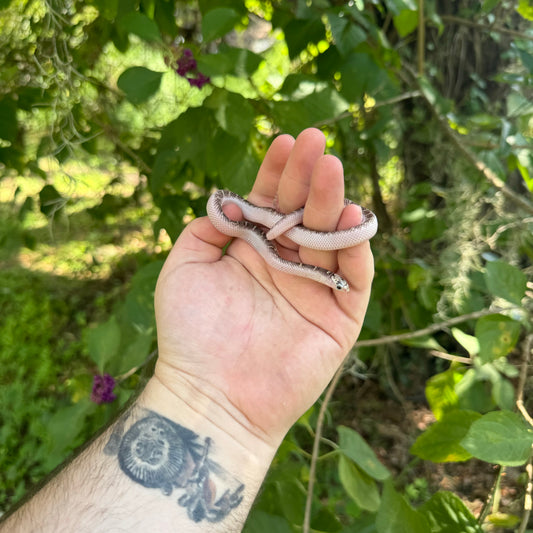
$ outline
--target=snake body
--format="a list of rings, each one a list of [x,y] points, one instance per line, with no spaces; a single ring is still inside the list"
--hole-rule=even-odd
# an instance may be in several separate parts
[[[349,291],[349,286],[346,280],[336,273],[317,266],[285,260],[279,254],[273,241],[282,234],[301,246],[317,250],[338,250],[354,246],[368,240],[374,236],[377,230],[377,219],[369,209],[362,208],[363,222],[358,225],[346,230],[324,232],[308,229],[301,225],[303,218],[303,208],[288,214],[281,213],[272,208],[256,206],[229,190],[218,190],[210,196],[207,205],[207,214],[214,227],[223,234],[242,239],[254,248],[270,266],[280,271],[314,280],[336,290]],[[223,207],[228,204],[236,204],[242,212],[244,221],[233,221],[224,214]],[[266,233],[257,224],[269,229]],[[353,203],[345,198],[345,205]]]

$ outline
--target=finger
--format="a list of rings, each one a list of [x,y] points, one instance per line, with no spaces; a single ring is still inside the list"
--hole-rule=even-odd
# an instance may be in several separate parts
[[[344,181],[343,166],[339,159],[331,155],[324,155],[318,159],[314,166],[309,193],[304,211],[303,225],[307,228],[319,231],[335,231],[338,227],[344,208]],[[303,262],[319,266],[333,271],[337,271],[337,251],[326,252],[303,248],[300,248],[300,256]]]
[[[257,205],[273,207],[273,202],[277,195],[279,181],[288,160],[295,141],[293,137],[289,135],[279,135],[272,143],[267,152],[259,170],[258,174],[249,197],[250,201]]]
[[[295,142],[280,179],[277,194],[277,208],[282,212],[287,213],[295,210],[305,205],[309,191],[314,166],[317,160],[323,155],[325,147],[325,138],[323,134],[320,130],[313,128],[309,128],[300,133]]]

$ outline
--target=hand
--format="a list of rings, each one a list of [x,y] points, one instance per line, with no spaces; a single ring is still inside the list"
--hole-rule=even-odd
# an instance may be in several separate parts
[[[222,253],[230,238],[216,231],[207,217],[195,219],[187,226],[171,251],[159,278],[155,296],[159,351],[155,379],[182,400],[190,394],[207,399],[237,424],[272,445],[277,446],[288,429],[319,396],[359,335],[368,302],[373,274],[373,259],[368,243],[336,252],[321,252],[302,248],[282,240],[281,255],[290,260],[318,265],[341,274],[350,283],[350,293],[336,292],[316,282],[282,273],[270,268],[251,247],[238,238]],[[248,199],[253,203],[289,212],[305,205],[304,226],[323,231],[348,228],[360,222],[361,212],[355,205],[344,208],[344,182],[342,165],[337,158],[324,154],[325,140],[320,130],[310,129],[301,133],[296,140],[286,134],[276,138],[267,153]],[[238,208],[229,205],[225,212],[230,218],[237,219],[240,215]]]

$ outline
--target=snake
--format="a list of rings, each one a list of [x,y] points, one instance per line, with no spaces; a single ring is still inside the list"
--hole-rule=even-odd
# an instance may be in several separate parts
[[[244,240],[258,252],[267,264],[279,271],[313,280],[338,291],[349,292],[349,284],[341,275],[318,266],[286,260],[280,256],[274,242],[282,234],[298,245],[317,250],[329,251],[338,250],[354,246],[369,240],[376,234],[378,226],[377,217],[368,209],[361,206],[363,222],[346,230],[330,231],[317,231],[302,226],[304,207],[286,214],[282,213],[273,208],[257,206],[233,192],[225,189],[218,189],[210,195],[207,204],[207,214],[213,226],[220,232],[228,236]],[[223,207],[229,204],[235,204],[242,212],[243,220],[235,221],[227,217],[223,211]],[[344,199],[344,205],[354,204],[350,199]]]

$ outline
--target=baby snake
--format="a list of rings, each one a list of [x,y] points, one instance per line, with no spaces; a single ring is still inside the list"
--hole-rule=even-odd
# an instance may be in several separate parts
[[[357,245],[370,239],[376,234],[378,224],[376,216],[368,209],[362,208],[363,221],[358,225],[346,230],[324,232],[308,229],[301,225],[303,218],[303,207],[288,214],[281,213],[272,208],[256,206],[229,190],[218,190],[210,196],[207,205],[207,214],[213,225],[217,230],[226,235],[243,239],[257,251],[268,264],[279,271],[311,279],[339,291],[349,291],[349,283],[338,274],[317,266],[289,261],[280,257],[273,240],[283,234],[298,245],[317,250],[338,250]],[[224,214],[223,207],[227,204],[233,204],[239,207],[245,220],[233,221]],[[354,203],[345,198],[345,206]],[[269,229],[266,233],[257,224]]]

